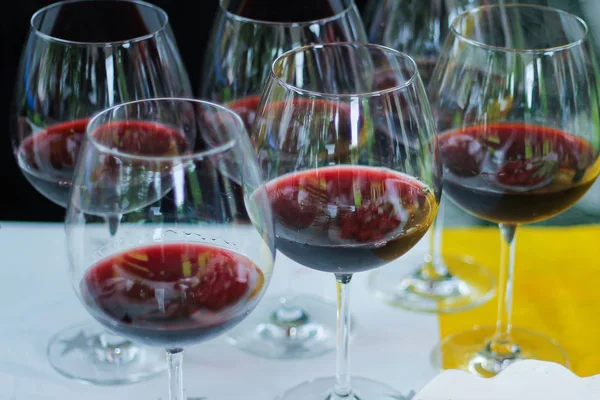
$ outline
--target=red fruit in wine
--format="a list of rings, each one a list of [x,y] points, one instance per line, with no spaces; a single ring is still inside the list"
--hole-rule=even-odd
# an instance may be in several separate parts
[[[274,213],[279,223],[288,227],[302,229],[312,225],[323,206],[321,199],[326,194],[309,182],[304,182],[303,186],[294,186],[278,188],[271,193],[271,200]]]
[[[485,154],[485,148],[477,139],[469,135],[464,135],[456,134],[446,140],[441,147],[441,153],[446,167],[456,175],[465,177],[474,176],[481,172],[481,167]]]
[[[379,204],[373,203],[362,205],[352,212],[344,211],[340,212],[339,217],[340,237],[343,239],[353,239],[359,242],[366,242],[377,241],[398,228],[401,222],[400,218],[395,212],[394,205],[386,201]]]
[[[234,260],[226,258],[212,258],[206,267],[201,268],[198,276],[200,283],[192,290],[191,294],[199,305],[204,308],[214,311],[218,311],[239,301],[248,291],[250,278],[249,271],[239,270],[238,266]]]
[[[543,161],[535,162],[531,160],[516,160],[506,162],[500,166],[496,174],[498,181],[504,185],[519,186],[535,186],[546,180],[553,173],[550,169],[545,174],[543,166],[548,164]]]

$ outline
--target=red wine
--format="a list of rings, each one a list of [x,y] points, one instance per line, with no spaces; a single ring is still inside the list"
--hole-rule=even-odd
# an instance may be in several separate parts
[[[147,157],[169,157],[182,155],[188,150],[189,146],[186,138],[181,132],[166,125],[152,122],[136,121],[115,121],[98,127],[98,128],[91,133],[93,139],[107,148],[118,151],[122,154],[127,155],[133,155]]]
[[[72,182],[73,171],[75,167],[81,144],[83,140],[88,119],[82,119],[54,125],[47,129],[29,136],[22,142],[17,155],[18,164],[28,181],[41,193],[56,204],[66,207],[67,200]]]
[[[217,336],[242,320],[256,305],[266,287],[263,273],[253,262],[244,256],[222,248],[196,243],[168,243],[136,248],[101,260],[87,271],[81,283],[81,293],[85,304],[98,320],[113,330],[136,341],[158,346],[182,346]]]
[[[600,170],[597,151],[586,141],[557,129],[537,125],[520,123],[496,123],[483,126],[473,126],[444,133],[438,138],[444,165],[444,192],[456,203],[467,211],[485,220],[500,223],[529,223],[544,220],[562,212],[579,200],[594,182]]]
[[[245,18],[263,21],[284,23],[297,22],[305,22],[318,20],[332,17],[346,9],[349,6],[350,0],[337,0],[301,1],[295,0],[286,2],[284,7],[273,2],[273,0],[231,0],[227,6],[227,10],[232,13]]]
[[[242,119],[249,134],[251,134],[252,130],[252,126],[254,122],[256,115],[257,110],[260,100],[260,96],[259,95],[255,96],[250,96],[246,97],[227,103],[226,106],[239,115]]]
[[[18,163],[25,176],[36,189],[50,200],[66,208],[74,170],[87,125],[88,118],[54,125],[23,140],[17,154]],[[137,121],[125,121],[106,124],[92,134],[98,143],[127,154],[150,156],[166,156],[182,154],[188,148],[186,138],[177,131],[166,126],[154,123]],[[118,174],[118,164],[114,158],[106,158],[104,165],[99,165],[95,175],[97,179],[105,178]],[[160,163],[149,161],[138,161],[138,165],[142,164],[147,168],[158,170]]]
[[[382,168],[355,166],[336,166],[304,171],[283,176],[267,184],[267,193],[271,202],[276,224],[277,249],[298,263],[317,270],[338,273],[353,273],[378,267],[403,255],[417,243],[429,228],[437,209],[437,201],[432,191],[425,185],[412,177]]]

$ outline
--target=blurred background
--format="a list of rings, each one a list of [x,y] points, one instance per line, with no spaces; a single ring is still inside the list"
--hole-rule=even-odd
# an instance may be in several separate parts
[[[10,7],[4,7],[0,26],[2,33],[2,86],[0,122],[1,129],[0,140],[0,220],[62,222],[64,215],[64,209],[52,203],[36,191],[26,180],[18,168],[10,144],[10,108],[18,62],[29,28],[30,17],[38,9],[54,2],[49,0],[22,0],[10,3]],[[169,15],[171,24],[184,62],[192,82],[192,88],[196,91],[199,86],[204,51],[220,0],[185,1],[181,0],[148,0],[148,2],[163,8]],[[545,225],[571,225],[600,223],[600,180],[592,188],[585,197],[569,210],[540,224]],[[557,7],[581,16],[588,22],[600,61],[600,0],[510,0],[505,2],[535,3]],[[502,0],[354,0],[363,14],[368,13],[370,7],[379,2],[400,2],[405,10],[427,9],[432,6],[441,7],[446,14],[451,13],[456,6],[474,5],[482,3],[500,2]],[[490,224],[466,214],[449,203],[445,216],[445,226],[486,225]],[[273,6],[285,4],[283,0],[272,0]],[[301,0],[306,2],[323,0]]]

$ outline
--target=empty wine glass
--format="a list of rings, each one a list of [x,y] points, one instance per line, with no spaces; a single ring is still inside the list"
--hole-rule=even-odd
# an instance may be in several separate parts
[[[568,357],[561,345],[543,333],[512,325],[515,254],[515,239],[518,226],[548,219],[568,209],[584,195],[600,173],[600,113],[599,74],[586,23],[578,17],[555,8],[531,5],[507,4],[477,7],[465,12],[454,21],[430,83],[428,92],[439,133],[439,142],[444,168],[444,191],[452,201],[468,212],[485,220],[499,224],[501,244],[497,322],[496,326],[480,326],[445,337],[433,353],[433,360],[437,367],[464,369],[483,376],[493,376],[515,361],[523,359],[540,359],[569,366]]]
[[[336,375],[300,384],[281,395],[282,400],[331,399],[404,399],[397,391],[382,383],[370,379],[350,377],[349,331],[351,326],[349,297],[350,283],[354,273],[378,268],[401,257],[422,238],[435,217],[441,192],[441,160],[439,156],[434,122],[416,64],[410,57],[387,47],[363,43],[332,43],[301,47],[285,53],[274,62],[262,96],[252,134],[260,166],[267,181],[267,194],[271,202],[276,228],[277,250],[304,266],[334,274],[337,281],[338,321]]]
[[[21,57],[13,105],[11,137],[15,157],[24,176],[35,189],[51,201],[66,208],[74,169],[88,120],[95,113],[107,107],[126,101],[148,97],[192,95],[189,80],[181,59],[166,13],[156,6],[141,1],[75,0],[55,3],[39,10],[32,16],[29,35]],[[131,383],[165,370],[164,353],[148,347],[140,346],[107,331],[99,324],[91,320],[76,324],[59,332],[50,342],[47,350],[49,362],[59,372],[68,377],[99,384]]]
[[[130,102],[107,109],[91,119],[75,173],[65,221],[70,266],[69,274],[74,290],[89,313],[106,328],[134,341],[167,349],[170,400],[184,400],[182,364],[183,347],[220,336],[244,319],[260,301],[270,281],[275,254],[273,220],[265,189],[248,135],[239,116],[224,107],[193,99],[160,98]],[[242,198],[232,198],[233,191],[242,191]]]
[[[281,54],[296,47],[309,44],[342,41],[366,41],[364,26],[353,0],[293,0],[275,6],[271,0],[220,0],[217,16],[205,55],[205,63],[200,91],[201,97],[222,103],[238,113],[245,122],[248,130],[252,127],[264,82],[269,75],[272,62]],[[271,358],[305,358],[320,355],[335,348],[335,303],[316,296],[297,293],[292,284],[292,278],[288,275],[286,288],[279,294],[267,298],[253,314],[238,328],[232,331],[228,337],[233,344],[242,349],[261,356]]]
[[[369,285],[377,296],[387,303],[411,310],[423,312],[445,313],[462,311],[478,306],[493,297],[495,286],[494,276],[486,268],[473,262],[469,257],[458,255],[443,255],[442,234],[444,223],[445,196],[443,196],[435,221],[428,233],[428,251],[423,262],[418,265],[413,272],[407,275],[403,270],[392,266],[375,270],[370,274]],[[366,4],[365,20],[370,42],[382,44],[408,54],[415,59],[421,76],[427,87],[448,31],[450,22],[456,15],[480,2],[475,0],[372,0]]]

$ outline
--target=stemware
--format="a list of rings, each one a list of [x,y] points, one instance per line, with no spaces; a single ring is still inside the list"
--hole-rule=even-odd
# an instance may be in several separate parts
[[[445,199],[443,195],[435,221],[427,235],[429,248],[424,259],[408,276],[402,269],[391,266],[374,270],[370,277],[369,283],[376,296],[389,304],[420,312],[448,313],[462,311],[478,306],[493,297],[495,286],[494,277],[486,268],[475,263],[468,256],[442,254]],[[368,32],[369,42],[381,44],[406,53],[415,59],[422,79],[427,87],[448,31],[449,24],[456,15],[476,4],[476,0],[371,0],[366,5],[364,21]]]
[[[275,256],[273,220],[266,192],[248,135],[240,118],[233,112],[217,104],[184,98],[162,98],[135,101],[115,106],[99,113],[90,120],[75,172],[65,220],[70,269],[69,274],[74,290],[89,313],[106,328],[132,340],[167,349],[170,400],[183,400],[182,363],[183,347],[213,338],[230,329],[248,315],[261,299],[270,281]],[[233,191],[242,191],[243,198],[232,198]]]
[[[354,273],[380,267],[402,256],[421,239],[434,219],[441,192],[441,160],[438,154],[434,123],[424,88],[413,59],[388,47],[362,43],[331,43],[306,46],[291,50],[276,59],[262,95],[252,133],[259,164],[267,181],[267,194],[271,202],[276,228],[276,242],[278,250],[301,265],[334,274],[337,282],[338,320],[336,376],[303,383],[283,394],[280,399],[399,399],[403,397],[387,385],[365,378],[354,378],[351,386],[349,366],[349,332],[350,328],[349,287]]]
[[[192,95],[188,77],[184,67],[165,11],[151,4],[139,1],[76,0],[54,3],[39,10],[32,16],[29,35],[21,57],[19,73],[16,82],[11,137],[15,158],[24,176],[37,191],[59,206],[66,207],[74,169],[88,120],[96,112],[118,103],[147,97]],[[47,350],[50,363],[59,372],[65,376],[99,384],[113,384],[137,381],[165,370],[164,353],[151,348],[140,346],[106,331],[100,324],[90,320],[61,330],[50,342]]]
[[[455,18],[429,86],[428,94],[436,120],[444,169],[444,191],[451,200],[469,213],[499,225],[501,236],[500,270],[497,289],[498,307],[496,327],[477,327],[445,337],[433,353],[433,363],[450,368],[461,368],[483,376],[493,376],[515,360],[533,358],[568,365],[568,358],[561,346],[545,334],[512,325],[515,245],[516,230],[519,225],[545,220],[566,210],[583,196],[599,174],[600,124],[598,69],[585,22],[572,14],[552,8],[532,5],[507,4],[476,7]]]
[[[219,7],[212,33],[205,54],[205,64],[201,81],[200,96],[209,100],[220,102],[237,112],[245,122],[248,130],[252,127],[264,82],[276,57],[293,48],[309,44],[342,41],[367,41],[361,17],[353,0],[288,1],[285,5],[275,6],[269,0],[219,0]],[[288,273],[286,289],[266,299],[247,321],[228,335],[230,342],[241,349],[263,357],[293,359],[317,356],[335,349],[335,303],[318,296],[295,292],[291,277]]]

